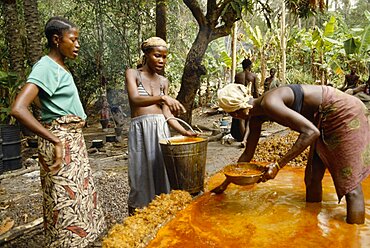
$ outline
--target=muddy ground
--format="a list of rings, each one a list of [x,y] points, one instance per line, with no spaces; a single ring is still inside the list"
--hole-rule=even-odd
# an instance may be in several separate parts
[[[28,248],[45,246],[41,220],[42,214],[42,195],[37,162],[31,157],[38,152],[35,148],[28,148],[24,139],[22,153],[24,166],[21,170],[0,174],[0,223],[6,219],[14,221],[13,227],[7,232],[0,236],[0,246],[7,247]],[[127,176],[127,132],[130,119],[127,118],[123,130],[123,139],[119,142],[105,142],[106,135],[114,134],[114,128],[102,129],[99,123],[92,123],[84,130],[86,145],[90,148],[94,139],[104,139],[104,147],[100,149],[89,149],[89,156],[94,175],[95,182],[107,223],[108,229],[118,222],[121,223],[127,215],[127,195],[129,190]],[[206,177],[210,176],[224,166],[237,160],[242,151],[237,141],[226,139],[212,141],[208,143],[206,168]],[[203,135],[212,137],[220,131],[219,124],[224,115],[212,109],[198,109],[193,112],[193,126],[196,125],[203,131]],[[269,124],[265,131],[270,134],[277,133],[285,129],[280,126]],[[91,247],[101,247],[101,241],[100,237]],[[20,175],[16,175],[28,168],[29,172]],[[25,229],[25,225],[33,226]],[[206,129],[216,129],[213,132]],[[10,240],[6,241],[4,237]]]

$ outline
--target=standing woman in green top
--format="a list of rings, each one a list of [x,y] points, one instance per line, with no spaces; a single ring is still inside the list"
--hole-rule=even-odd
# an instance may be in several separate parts
[[[11,115],[33,132],[39,136],[38,145],[40,168],[40,174],[44,200],[43,203],[45,236],[50,247],[84,247],[95,240],[105,227],[104,219],[97,197],[82,131],[86,117],[72,76],[65,64],[65,58],[73,59],[77,57],[80,46],[78,40],[79,32],[76,26],[67,19],[59,17],[53,17],[46,23],[45,32],[50,50],[48,55],[44,56],[34,65],[25,85],[17,97],[12,107]],[[37,121],[30,112],[28,108],[34,100],[41,109],[41,122]]]

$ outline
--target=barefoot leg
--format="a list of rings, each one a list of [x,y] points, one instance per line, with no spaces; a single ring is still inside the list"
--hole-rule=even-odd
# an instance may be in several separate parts
[[[243,120],[242,122],[241,120],[241,125],[243,125],[243,129],[244,131],[242,132],[243,136],[243,141],[242,141],[240,146],[243,147],[245,147],[247,142],[247,140],[249,133],[249,121],[247,120],[248,121]]]
[[[365,221],[365,209],[364,198],[361,184],[359,184],[355,189],[345,195],[347,207],[347,215],[346,222],[350,224],[363,224]]]
[[[306,201],[309,202],[321,202],[322,200],[322,180],[326,169],[324,165],[314,148],[314,145],[311,145],[310,150],[309,156],[307,164],[305,171],[306,196]]]

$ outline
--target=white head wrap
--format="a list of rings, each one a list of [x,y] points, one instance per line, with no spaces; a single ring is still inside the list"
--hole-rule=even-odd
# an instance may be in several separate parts
[[[254,107],[249,103],[250,98],[253,98],[246,92],[248,92],[247,88],[244,86],[245,85],[232,83],[227,85],[223,88],[218,91],[218,99],[219,105],[224,111],[229,113],[234,112],[240,109],[244,109],[248,110]]]

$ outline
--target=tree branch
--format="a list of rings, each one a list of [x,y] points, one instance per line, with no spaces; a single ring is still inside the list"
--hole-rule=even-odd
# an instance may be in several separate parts
[[[233,0],[223,0],[225,1],[221,2],[221,5],[216,9],[215,14],[218,16],[216,17],[220,17],[221,14],[224,9],[230,2],[235,1]]]
[[[210,40],[214,40],[228,35],[231,34],[231,31],[235,22],[239,21],[241,19],[236,17],[231,20],[229,20],[221,26],[215,28],[211,35]]]
[[[217,4],[216,0],[208,0],[207,3],[207,12],[206,16],[208,17],[208,14],[213,13],[214,13],[217,8]]]
[[[212,33],[210,39],[211,40],[215,40],[217,39],[228,35],[231,34],[231,30],[232,26],[230,27],[227,25],[225,24],[217,28],[215,28],[215,29]]]
[[[199,25],[200,26],[202,26],[206,24],[206,22],[207,22],[205,17],[199,4],[197,0],[183,0],[183,1],[187,7],[191,10],[192,13]]]
[[[207,3],[207,9],[206,18],[210,24],[211,23],[214,26],[218,25],[217,24],[217,22],[220,17],[222,13],[222,12],[227,5],[228,4],[234,0],[226,0],[222,1],[220,5],[217,4],[216,0],[208,0]]]

